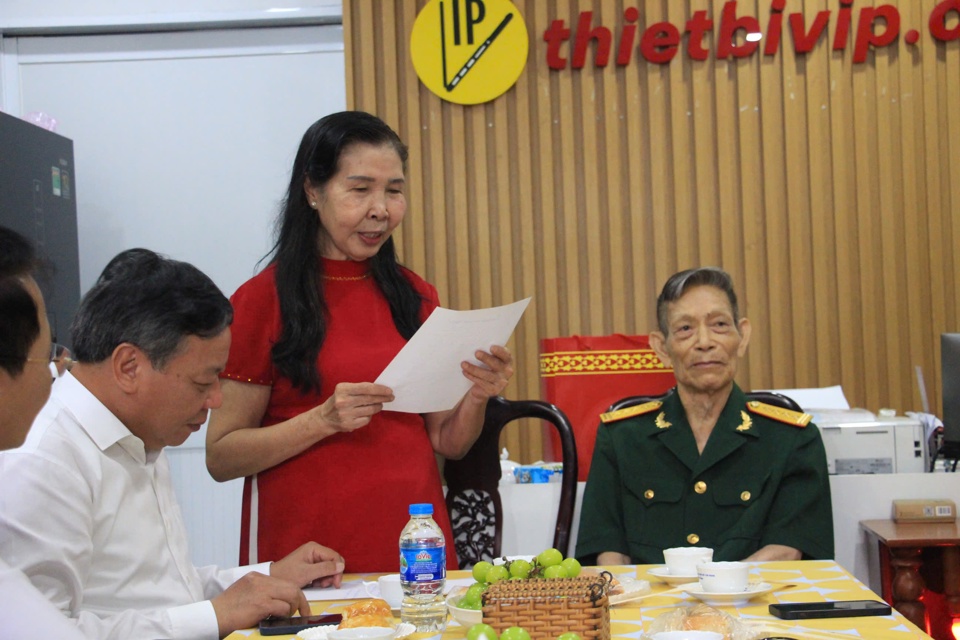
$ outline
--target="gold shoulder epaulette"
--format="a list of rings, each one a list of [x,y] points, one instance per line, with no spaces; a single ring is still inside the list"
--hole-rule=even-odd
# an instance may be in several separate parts
[[[795,411],[757,401],[750,401],[746,404],[751,412],[799,428],[803,428],[809,424],[812,419],[810,414]]]
[[[663,402],[656,400],[611,412],[604,413],[600,415],[601,422],[608,423],[649,413],[661,407]]]

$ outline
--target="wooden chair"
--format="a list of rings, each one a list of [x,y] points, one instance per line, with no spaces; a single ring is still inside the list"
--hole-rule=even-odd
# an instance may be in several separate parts
[[[568,552],[577,488],[577,461],[575,439],[573,429],[565,414],[553,404],[534,400],[508,400],[498,396],[488,402],[483,429],[479,438],[463,459],[445,461],[444,472],[447,488],[446,502],[454,535],[453,545],[456,550],[460,568],[467,568],[481,560],[491,560],[501,555],[503,511],[499,490],[501,471],[499,453],[500,433],[505,425],[520,418],[534,418],[544,420],[554,425],[561,437],[563,464],[560,502],[553,543],[565,556]]]
[[[755,400],[795,411],[802,412],[801,407],[792,399],[785,395],[776,392],[768,391],[752,391],[745,394],[748,400]],[[675,392],[675,387],[662,396],[631,396],[623,398],[612,404],[607,410],[609,412],[637,405],[654,400],[661,400]]]

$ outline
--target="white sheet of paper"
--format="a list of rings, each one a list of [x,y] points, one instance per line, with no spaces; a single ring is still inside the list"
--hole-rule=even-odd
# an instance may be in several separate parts
[[[333,587],[323,588],[308,588],[303,591],[307,599],[311,601],[342,600],[360,599],[369,597],[363,579],[356,579],[354,580],[344,581],[339,589]]]
[[[793,389],[780,389],[772,390],[787,396],[796,402],[807,412],[813,409],[850,409],[849,403],[845,397],[841,386],[837,385],[832,387]]]
[[[384,405],[385,410],[418,413],[451,410],[470,388],[471,383],[462,373],[460,362],[467,361],[480,364],[473,354],[478,350],[488,351],[494,345],[505,345],[532,298],[527,298],[507,305],[485,309],[462,311],[437,308],[374,382],[390,387],[394,391],[395,400]]]

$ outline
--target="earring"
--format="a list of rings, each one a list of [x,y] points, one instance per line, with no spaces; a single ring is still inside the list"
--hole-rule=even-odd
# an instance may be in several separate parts
[[[315,201],[310,201],[310,206],[314,208],[316,208],[317,204],[317,202]]]

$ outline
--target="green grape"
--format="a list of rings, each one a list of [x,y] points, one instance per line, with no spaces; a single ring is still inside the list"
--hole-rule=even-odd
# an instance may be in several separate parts
[[[471,605],[481,602],[481,597],[486,588],[487,585],[483,583],[475,583],[469,587],[461,599],[461,606],[464,606],[464,604]]]
[[[523,578],[527,578],[529,575],[533,565],[529,561],[522,559],[518,559],[511,562],[510,565],[509,571],[512,577]]]
[[[563,578],[569,577],[566,570],[562,565],[559,564],[546,567],[543,572],[543,576],[548,579]]]
[[[570,557],[565,559],[561,562],[561,566],[567,571],[567,577],[577,577],[580,573],[582,568],[580,563],[576,558]]]
[[[480,561],[475,564],[472,569],[472,577],[479,582],[485,582],[486,573],[493,567],[492,563],[485,561]]]
[[[566,632],[557,636],[557,640],[581,640],[581,636],[574,632]]]
[[[465,602],[462,597],[458,604],[458,608],[462,609],[473,610],[478,610],[482,609],[482,602],[478,600],[474,602]]]
[[[537,557],[537,561],[541,566],[545,568],[560,564],[563,560],[563,556],[561,552],[555,548],[551,548],[540,553]]]
[[[478,623],[470,627],[466,634],[467,640],[498,640],[498,635],[495,629],[490,625],[482,623]]]
[[[527,631],[521,627],[514,626],[506,629],[500,634],[500,640],[531,640],[531,637]]]
[[[488,584],[493,584],[498,581],[508,579],[510,576],[508,569],[502,565],[495,565],[489,569],[485,577],[485,582]]]

